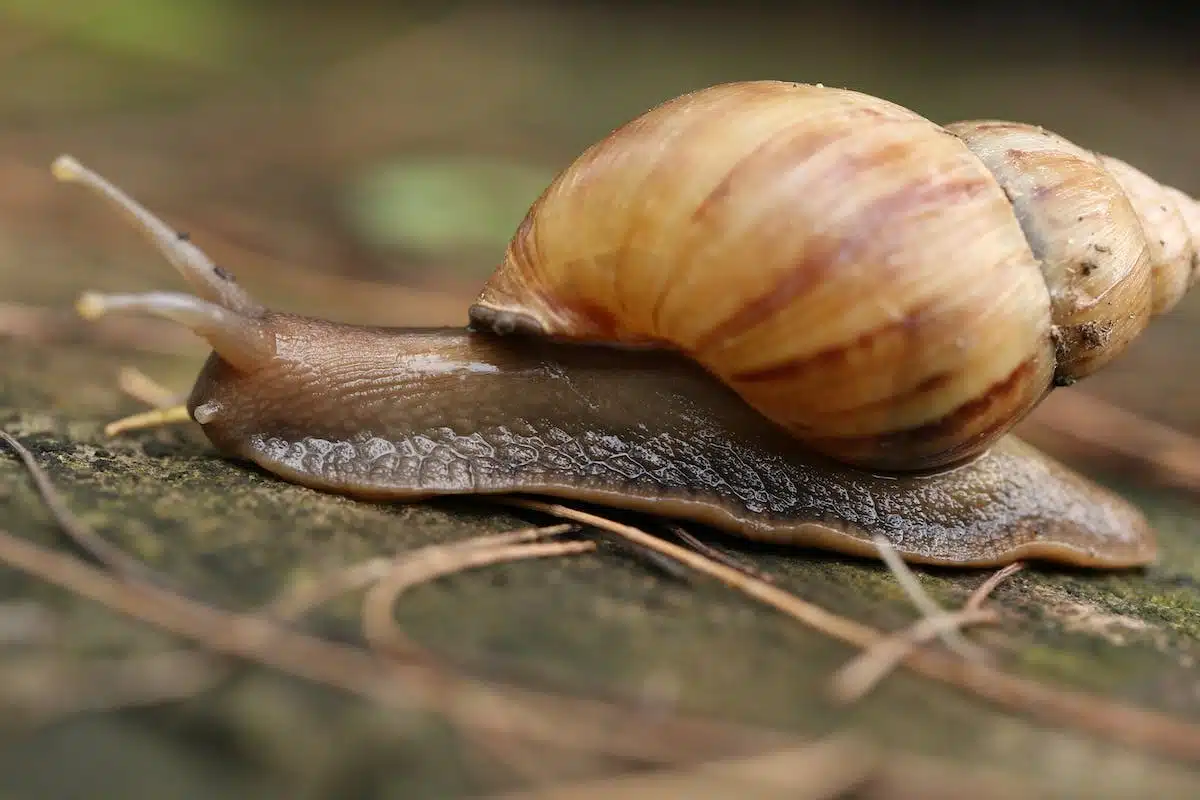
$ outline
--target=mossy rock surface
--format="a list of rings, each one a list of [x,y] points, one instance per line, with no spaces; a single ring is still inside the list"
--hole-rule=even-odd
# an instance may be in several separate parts
[[[853,652],[710,580],[673,578],[608,545],[594,553],[495,566],[443,579],[405,594],[396,616],[409,636],[434,652],[466,664],[497,664],[529,685],[634,697],[717,718],[815,736],[853,728],[888,748],[1007,773],[1050,796],[1183,797],[1200,793],[1200,770],[1011,715],[955,690],[900,671],[856,707],[838,709],[825,698],[829,677]],[[219,457],[192,425],[105,438],[102,423],[137,407],[115,391],[115,376],[126,356],[81,346],[9,342],[0,345],[7,368],[0,390],[0,422],[33,451],[73,510],[99,533],[210,602],[232,609],[253,609],[293,582],[366,558],[518,527],[533,520],[470,501],[391,506],[363,503],[311,491]],[[153,707],[73,716],[28,729],[13,721],[0,754],[0,782],[16,796],[95,796],[150,797],[221,796],[305,796],[444,797],[505,785],[437,715],[398,716],[359,699],[251,667],[194,698]],[[1114,574],[1035,568],[1017,574],[995,594],[1003,623],[976,635],[1019,673],[1165,712],[1200,725],[1200,530],[1188,499],[1132,486],[1117,486],[1146,508],[1162,537],[1163,558],[1149,570]],[[843,615],[891,630],[911,622],[915,612],[888,572],[880,565],[813,552],[768,548],[722,539],[720,543],[775,576],[782,586]],[[4,599],[37,600],[65,614],[71,657],[109,656],[152,646],[166,637],[12,570],[1,571]],[[0,459],[0,506],[7,531],[55,547],[65,547],[22,467],[6,452]],[[921,570],[921,582],[944,605],[960,604],[985,576],[975,571]],[[310,629],[346,642],[358,637],[358,605],[351,596],[314,615]],[[139,366],[185,384],[196,358],[139,357]]]

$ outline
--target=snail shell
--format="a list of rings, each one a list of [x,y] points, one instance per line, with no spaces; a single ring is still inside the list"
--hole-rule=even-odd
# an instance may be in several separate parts
[[[588,149],[554,181],[532,207],[469,314],[475,329],[680,350],[726,383],[753,407],[813,449],[847,465],[882,471],[930,470],[980,455],[1036,405],[1047,391],[1090,374],[1119,355],[1154,315],[1172,308],[1196,279],[1200,258],[1200,205],[1118,160],[1093,153],[1037,126],[992,121],[959,122],[942,127],[897,104],[846,89],[758,80],[706,88],[660,105]]]

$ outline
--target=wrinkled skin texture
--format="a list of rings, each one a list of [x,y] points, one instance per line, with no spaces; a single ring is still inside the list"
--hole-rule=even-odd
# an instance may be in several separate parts
[[[985,567],[1030,557],[1088,566],[1119,567],[1143,564],[1154,558],[1154,538],[1136,509],[1010,437],[972,463],[931,475],[877,475],[832,464],[804,449],[697,366],[671,353],[557,344],[523,337],[504,338],[458,330],[399,331],[346,326],[271,312],[263,321],[276,332],[277,355],[258,369],[238,371],[214,354],[197,381],[188,405],[216,411],[203,430],[223,452],[251,460],[281,477],[316,488],[372,499],[412,500],[433,495],[518,492],[573,499],[700,522],[752,539],[823,547],[861,556],[875,552],[871,535],[882,534],[911,562]]]

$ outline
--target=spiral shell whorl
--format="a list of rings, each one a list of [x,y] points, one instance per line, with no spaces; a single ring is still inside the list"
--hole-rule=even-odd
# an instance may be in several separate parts
[[[1098,155],[1099,160],[1121,184],[1142,222],[1150,251],[1154,285],[1152,314],[1162,314],[1172,309],[1200,277],[1200,203],[1179,190],[1162,184],[1125,162],[1110,156]]]
[[[1198,205],[1178,191],[1165,187],[1123,161],[1091,152],[1039,126],[988,120],[952,123],[945,127],[964,141],[994,175],[1011,202],[1025,235],[1041,264],[1051,301],[1057,348],[1056,382],[1066,384],[1092,373],[1120,354],[1145,327],[1151,317],[1173,308],[1193,282],[1200,256],[1187,218],[1198,219]]]

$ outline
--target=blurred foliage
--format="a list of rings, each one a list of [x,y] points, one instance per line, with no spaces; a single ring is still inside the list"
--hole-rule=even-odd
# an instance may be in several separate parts
[[[227,0],[172,0],[168,2],[145,2],[141,0],[107,0],[100,2],[85,0],[56,0],[50,3],[39,0],[5,0],[0,5],[0,13],[7,13],[12,21],[51,29],[83,46],[98,46],[123,54],[159,60],[166,63],[179,62],[192,65],[211,66],[224,62],[240,48],[235,45],[244,30],[237,10],[240,4]]]
[[[525,212],[553,177],[552,172],[516,163],[474,158],[397,160],[370,170],[352,186],[350,212],[362,234],[379,245],[399,247],[429,258],[458,253],[490,272],[488,257],[502,252]]]

